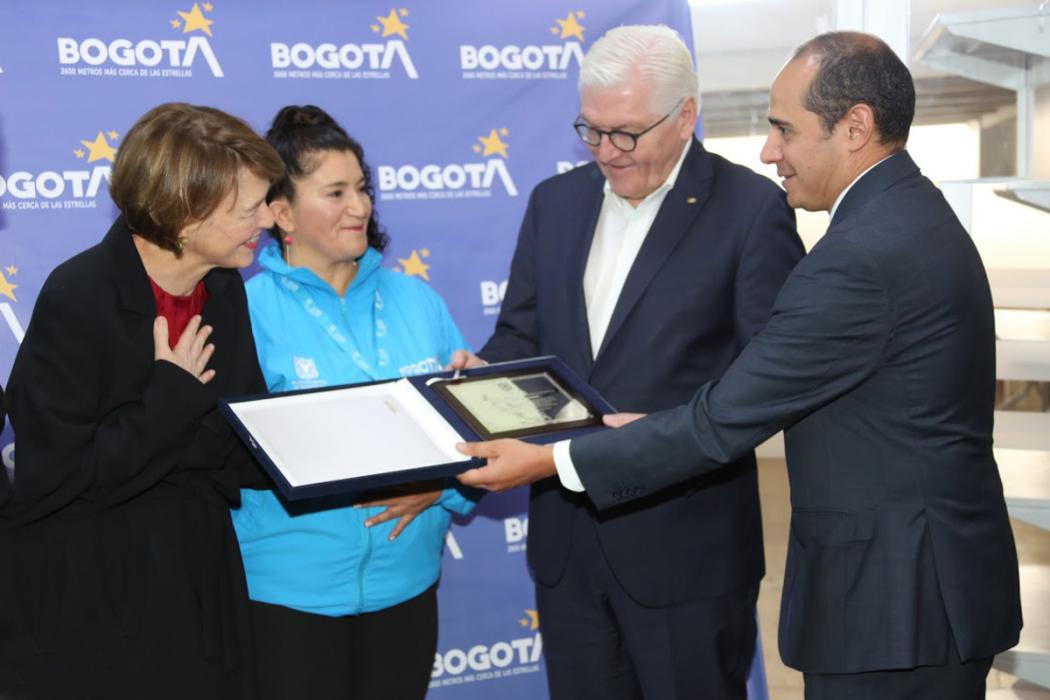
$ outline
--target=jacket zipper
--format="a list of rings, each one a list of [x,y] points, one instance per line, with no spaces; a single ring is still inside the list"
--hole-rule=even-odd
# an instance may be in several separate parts
[[[358,588],[359,598],[357,608],[355,614],[360,614],[363,610],[365,599],[365,587],[366,571],[372,552],[372,528],[366,528],[362,525],[358,526],[365,531],[365,547],[359,567],[358,572]]]

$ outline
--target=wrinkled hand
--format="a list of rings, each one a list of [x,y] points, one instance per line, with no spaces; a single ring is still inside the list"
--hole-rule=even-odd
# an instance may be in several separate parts
[[[435,503],[444,491],[440,488],[432,491],[417,492],[400,495],[393,495],[355,504],[357,508],[386,506],[385,510],[365,521],[364,526],[371,527],[399,517],[398,522],[387,538],[391,541],[395,540],[412,521],[422,512]]]
[[[488,365],[486,361],[466,350],[456,350],[451,356],[449,364],[445,369],[450,370],[478,367]]]
[[[457,449],[464,454],[474,457],[487,459],[487,464],[482,467],[466,471],[457,477],[462,484],[497,492],[532,483],[556,473],[552,447],[535,445],[512,439],[501,439],[496,441],[457,444]]]
[[[201,315],[195,315],[191,319],[173,349],[169,345],[169,332],[167,320],[160,315],[154,320],[153,333],[155,348],[155,360],[165,360],[187,371],[203,384],[210,382],[215,376],[215,369],[205,369],[215,349],[214,344],[205,343],[213,330],[211,326],[201,326]]]
[[[617,413],[613,414],[607,414],[602,417],[603,423],[607,426],[614,428],[618,428],[646,416],[646,414],[638,413]]]

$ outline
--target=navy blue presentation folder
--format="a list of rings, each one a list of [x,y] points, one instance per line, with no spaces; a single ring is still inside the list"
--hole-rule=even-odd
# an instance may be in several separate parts
[[[402,420],[413,422],[414,418],[380,394],[386,388],[412,392],[404,385],[383,387],[403,380],[386,381],[329,387],[277,394],[249,396],[220,401],[220,411],[273,480],[280,495],[289,500],[345,495],[408,483],[450,477],[483,464],[483,460],[462,458],[462,462],[442,457],[404,467],[382,463],[382,455],[399,433],[384,423],[389,417],[383,403]],[[545,356],[463,370],[457,375],[451,371],[405,378],[415,392],[433,408],[459,441],[475,441],[502,437],[516,437],[531,443],[545,444],[603,429],[600,416],[615,411],[610,404],[556,356]],[[455,386],[497,377],[518,377],[525,386],[538,373],[548,373],[565,392],[588,409],[591,418],[514,431],[492,434],[457,399]],[[368,393],[379,410],[371,410],[353,426],[338,422],[323,426],[332,409],[347,406],[345,398],[364,395],[360,390]],[[293,474],[303,462],[342,459],[345,454],[348,477],[338,465],[319,475]],[[301,440],[292,453],[276,448],[275,443]],[[371,454],[372,464],[355,463],[355,455]]]

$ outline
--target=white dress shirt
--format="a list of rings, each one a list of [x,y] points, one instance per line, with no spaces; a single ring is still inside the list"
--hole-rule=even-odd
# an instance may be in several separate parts
[[[612,191],[608,181],[604,182],[603,199],[583,278],[583,286],[588,323],[592,357],[597,357],[614,310],[628,275],[667,194],[674,186],[691,143],[691,139],[685,144],[676,164],[663,183],[635,206]],[[578,491],[584,490],[568,456],[568,439],[554,444],[554,456],[562,484],[571,490]]]

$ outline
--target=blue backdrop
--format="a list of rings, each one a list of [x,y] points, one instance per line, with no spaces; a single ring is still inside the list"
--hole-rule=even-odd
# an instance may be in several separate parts
[[[375,176],[378,212],[392,239],[384,264],[426,280],[443,296],[467,338],[478,348],[490,334],[501,301],[517,230],[533,185],[590,157],[570,128],[578,109],[576,83],[579,61],[591,41],[621,23],[667,23],[692,43],[687,0],[590,0],[578,3],[457,0],[450,2],[326,2],[322,0],[190,3],[186,0],[111,0],[106,3],[9,0],[0,7],[0,378],[6,380],[42,282],[56,264],[99,240],[116,215],[107,187],[110,165],[125,132],[141,114],[162,101],[184,101],[215,106],[242,117],[262,132],[281,105],[312,102],[327,110],[363,143]],[[527,536],[525,491],[485,498],[474,517],[454,525],[449,537],[440,592],[440,641],[429,694],[436,698],[546,698],[540,627],[525,559]],[[3,465],[15,469],[14,437],[9,428],[0,437]],[[766,697],[760,656],[753,673],[753,697]]]

